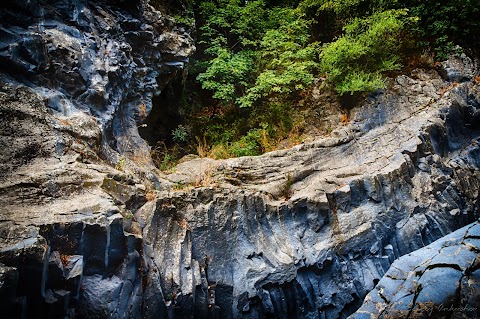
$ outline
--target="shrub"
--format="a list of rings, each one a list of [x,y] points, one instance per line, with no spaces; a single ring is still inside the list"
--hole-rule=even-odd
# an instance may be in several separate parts
[[[270,17],[271,20],[276,21],[282,20],[277,28],[266,31],[260,43],[257,56],[257,67],[259,71],[255,80],[247,90],[247,94],[239,99],[240,106],[245,107],[251,107],[258,100],[264,98],[273,98],[277,101],[284,101],[293,93],[303,90],[312,85],[318,65],[317,57],[319,50],[319,46],[317,42],[310,43],[310,24],[298,10],[287,8],[277,8],[272,10]]]
[[[398,70],[401,66],[399,53],[402,43],[401,39],[407,19],[407,10],[388,10],[375,13],[365,18],[355,18],[343,27],[345,34],[335,41],[324,46],[321,55],[321,68],[327,75],[327,80],[334,85],[337,92],[342,95],[347,93],[351,95],[375,90],[383,87],[382,74],[388,71]]]
[[[480,12],[480,6],[478,0],[450,0],[440,1],[426,0],[407,0],[406,4],[410,9],[411,15],[419,18],[418,23],[414,26],[413,30],[417,37],[419,44],[425,47],[431,46],[436,54],[438,60],[446,59],[456,43],[466,47],[479,49],[480,47]]]
[[[176,129],[172,130],[172,138],[174,142],[185,142],[187,139],[187,132],[184,126],[182,125],[178,125]]]
[[[207,62],[208,67],[204,72],[199,74],[197,77],[201,84],[203,89],[209,90],[213,92],[212,97],[224,103],[233,103],[247,85],[246,80],[253,66],[252,55],[252,51],[242,51],[238,53],[234,53],[225,48],[217,48],[213,58]]]

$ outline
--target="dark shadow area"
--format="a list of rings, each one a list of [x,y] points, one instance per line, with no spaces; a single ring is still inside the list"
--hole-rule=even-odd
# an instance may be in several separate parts
[[[168,146],[173,145],[172,131],[184,122],[184,113],[181,105],[182,87],[181,78],[171,81],[159,95],[154,97],[152,102],[153,104],[152,110],[144,122],[145,125],[139,126],[139,134],[147,143],[153,147],[159,142],[162,141]]]

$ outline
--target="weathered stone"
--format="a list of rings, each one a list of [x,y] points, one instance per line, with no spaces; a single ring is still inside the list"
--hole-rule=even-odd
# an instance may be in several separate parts
[[[478,280],[475,273],[468,272],[478,255],[478,250],[473,250],[465,241],[471,230],[479,227],[480,223],[476,222],[458,230],[451,234],[436,241],[429,245],[403,257],[394,262],[375,288],[369,293],[360,309],[348,318],[359,319],[368,316],[368,318],[393,318],[407,316],[411,318],[476,318],[480,313],[479,303]]]
[[[420,71],[398,77],[391,87],[352,111],[350,123],[332,132],[331,136],[260,156],[217,161],[197,158],[179,164],[174,173],[160,176],[151,164],[148,145],[138,134],[138,125],[154,122],[165,113],[152,109],[154,104],[175,99],[174,78],[182,74],[184,64],[192,49],[191,38],[164,15],[142,0],[128,1],[20,1],[6,0],[0,13],[0,82],[0,113],[2,121],[0,132],[0,254],[1,306],[12,310],[16,319],[35,312],[39,317],[136,318],[344,318],[354,313],[355,318],[397,317],[424,318],[433,308],[440,319],[448,314],[438,303],[470,306],[459,318],[478,317],[479,274],[478,257],[480,172],[480,97],[478,83],[471,81],[478,72],[475,62],[462,55],[444,63],[445,79],[434,72]],[[452,232],[470,223],[471,227]]]

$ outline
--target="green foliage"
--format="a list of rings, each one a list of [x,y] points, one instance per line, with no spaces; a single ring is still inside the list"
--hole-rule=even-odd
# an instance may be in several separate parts
[[[172,138],[174,142],[185,142],[187,139],[187,133],[185,127],[182,125],[178,125],[176,129],[172,130]]]
[[[173,148],[168,148],[166,144],[162,142],[158,142],[156,146],[152,148],[151,153],[151,157],[156,167],[160,169],[161,171],[165,171],[169,172],[174,168],[177,163],[178,158],[180,158],[181,151],[179,149],[176,144]]]
[[[260,142],[261,134],[261,129],[252,129],[247,132],[247,134],[235,142],[230,145],[231,152],[234,157],[259,155],[261,152],[261,146]]]
[[[207,55],[204,64],[205,68],[197,77],[204,89],[212,91],[212,97],[224,104],[234,104],[244,107],[251,107],[259,100],[275,95],[276,99],[286,99],[290,94],[304,89],[312,84],[317,63],[318,45],[310,42],[309,21],[305,20],[297,9],[286,7],[268,8],[263,0],[249,1],[244,5],[242,1],[232,0],[224,0],[217,3],[209,1],[200,3],[200,14],[203,18],[204,23],[201,27],[200,43],[206,46],[203,52]]]
[[[122,171],[124,170],[125,162],[125,157],[122,156],[116,164],[115,167],[115,169]]]
[[[322,12],[328,12],[333,13],[338,16],[339,19],[350,17],[359,17],[364,15],[373,13],[375,11],[382,11],[391,8],[399,1],[395,0],[305,0],[301,2],[300,7],[304,10],[314,8],[318,14]]]
[[[133,219],[134,218],[134,214],[129,210],[127,210],[124,215],[125,218],[129,220]]]
[[[463,46],[478,49],[480,48],[480,9],[480,5],[478,0],[446,0],[441,2],[430,0],[410,0],[405,2],[411,9],[410,11],[412,15],[418,17],[419,20],[413,29],[418,38],[418,42],[425,47],[432,46],[436,54],[439,59],[446,59],[455,44],[460,44]]]
[[[384,86],[381,74],[388,71],[398,70],[401,66],[399,53],[402,43],[401,38],[407,19],[407,10],[397,10],[378,12],[364,18],[355,18],[343,27],[345,34],[333,42],[325,45],[321,54],[321,70],[327,74],[327,80],[334,85],[337,92],[341,95],[348,93],[351,95],[375,90]]]
[[[167,171],[171,169],[176,165],[176,161],[174,156],[172,154],[166,153],[165,153],[162,160],[161,161],[159,166],[158,164],[158,168],[162,171]]]
[[[182,125],[172,131],[173,146],[156,151],[156,165],[168,170],[192,140],[198,141],[198,145],[190,146],[201,154],[219,158],[260,154],[274,149],[279,142],[288,138],[287,144],[298,139],[306,118],[296,107],[301,99],[308,96],[316,78],[325,78],[330,85],[320,87],[332,88],[346,100],[355,101],[357,97],[385,86],[385,76],[401,71],[404,63],[410,68],[419,59],[414,56],[430,49],[442,60],[457,43],[479,49],[480,20],[478,0],[448,0],[440,2],[432,0],[249,0],[184,0],[178,1],[168,0],[160,5],[169,8],[177,23],[188,28],[192,27],[194,16],[197,35],[197,51],[190,66],[186,92],[182,100],[189,127],[189,134]]]
[[[205,72],[198,75],[197,79],[200,81],[203,89],[214,91],[212,97],[228,104],[234,102],[237,97],[247,84],[246,80],[253,66],[252,55],[252,51],[242,51],[238,53],[234,53],[224,48],[218,48],[215,54],[215,57],[208,62],[208,66]]]
[[[259,155],[270,149],[271,138],[269,132],[269,124],[262,123],[258,128],[251,129],[244,135],[232,142],[224,141],[217,144],[212,148],[211,155],[216,158],[225,158],[245,156],[252,156]]]
[[[310,38],[309,31],[309,22],[302,17],[297,15],[295,10],[291,9],[278,9],[273,12],[272,16],[277,16],[288,17],[283,24],[278,28],[267,31],[261,41],[258,55],[259,59],[258,63],[260,71],[253,85],[247,90],[247,94],[239,99],[239,104],[243,107],[251,107],[258,99],[275,97],[275,100],[285,100],[293,93],[303,90],[312,85],[318,65],[317,58],[319,47],[318,43],[309,43]]]
[[[182,14],[184,15],[176,15],[173,17],[176,24],[190,28],[194,26],[195,24],[195,19],[192,15],[188,15]]]

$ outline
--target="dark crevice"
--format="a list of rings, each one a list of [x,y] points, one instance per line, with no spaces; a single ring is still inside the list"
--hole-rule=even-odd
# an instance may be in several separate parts
[[[162,141],[168,146],[173,145],[172,131],[184,122],[184,115],[180,106],[181,102],[181,96],[182,86],[181,79],[177,78],[169,83],[161,93],[160,95],[153,97],[152,104],[152,109],[150,113],[139,128],[139,134],[150,146],[154,146],[158,143]]]

